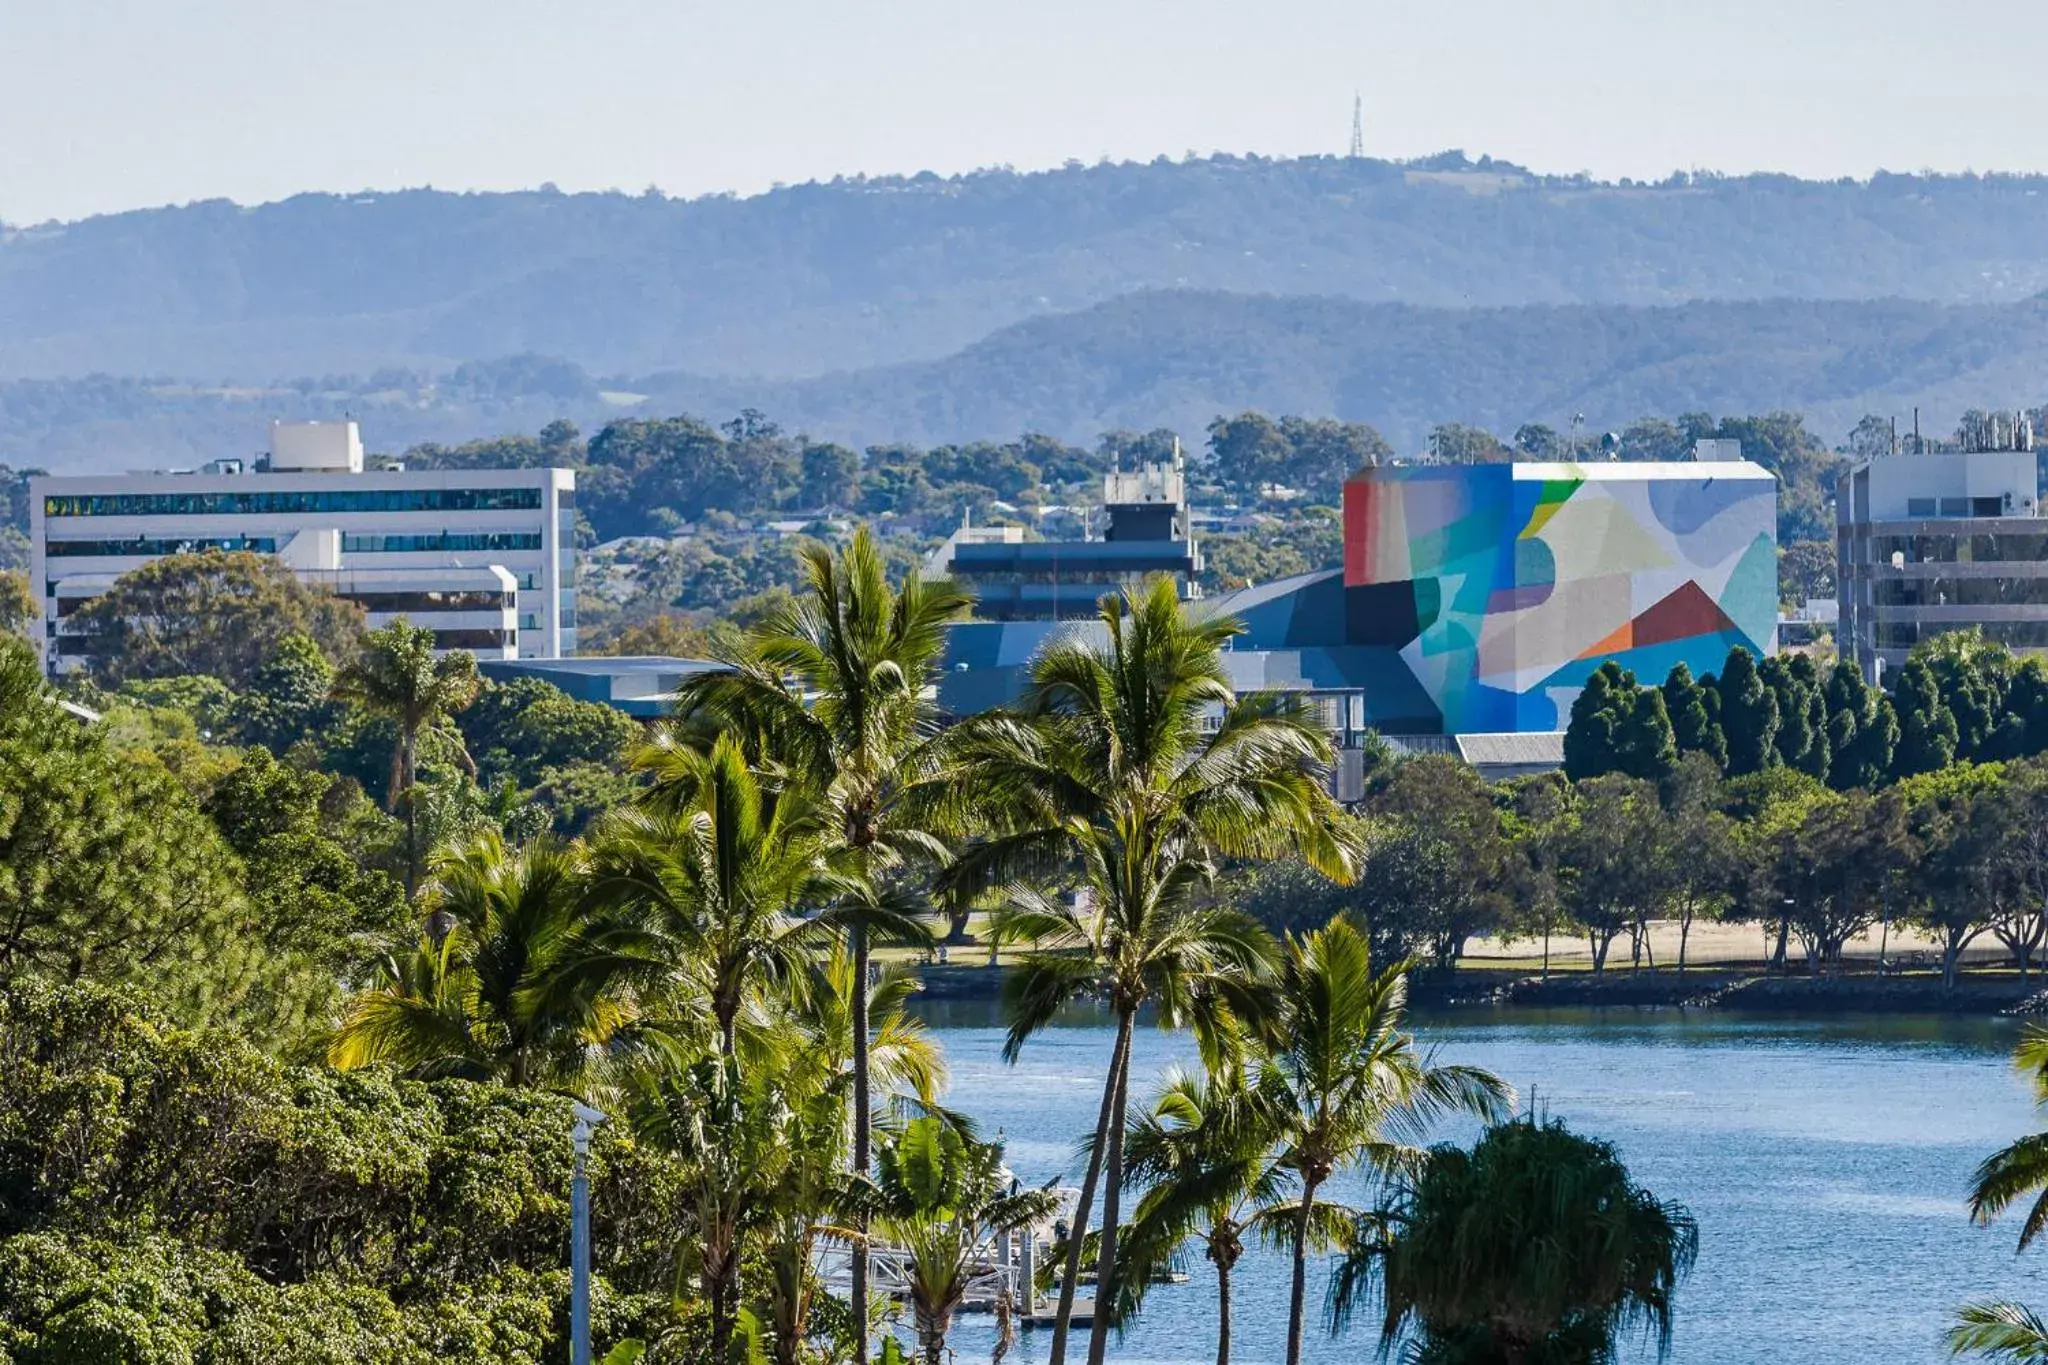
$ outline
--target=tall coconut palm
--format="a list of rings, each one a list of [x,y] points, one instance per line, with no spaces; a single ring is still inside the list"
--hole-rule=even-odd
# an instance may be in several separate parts
[[[1330,1318],[1340,1331],[1360,1306],[1375,1297],[1382,1305],[1382,1349],[1408,1340],[1419,1362],[1554,1362],[1558,1365],[1606,1365],[1622,1337],[1639,1327],[1664,1356],[1672,1338],[1674,1290],[1693,1264],[1698,1230],[1687,1211],[1636,1186],[1610,1145],[1570,1133],[1560,1122],[1514,1121],[1491,1128],[1470,1151],[1442,1145],[1395,1179],[1392,1199],[1361,1218],[1331,1281]]]
[[[931,1115],[910,1121],[900,1136],[883,1147],[874,1186],[873,1203],[877,1230],[903,1251],[908,1294],[925,1365],[944,1365],[946,1336],[985,1244],[993,1237],[1031,1226],[1056,1211],[1059,1199],[1052,1189],[1020,1190],[1003,1166],[1001,1146],[967,1138],[953,1125]]]
[[[664,776],[660,750],[686,747],[691,728],[718,727],[747,736],[761,747],[760,760],[815,793],[832,818],[838,842],[855,857],[851,871],[879,889],[908,861],[944,859],[945,848],[934,836],[929,812],[949,795],[950,768],[930,685],[945,649],[946,627],[964,615],[972,599],[948,586],[911,577],[892,590],[880,549],[864,527],[836,558],[826,547],[810,545],[801,552],[805,591],[738,640],[719,641],[715,651],[728,668],[695,676],[679,691],[676,727],[661,733],[643,765],[660,785]],[[855,978],[852,1164],[864,1174],[872,1164],[866,995],[871,937],[918,935],[916,922],[888,913],[891,899],[877,894],[845,915]],[[855,1319],[865,1325],[868,1312],[866,1248],[855,1245],[852,1294]],[[856,1362],[864,1365],[868,1349],[864,1328],[857,1341]]]
[[[1190,1241],[1198,1243],[1217,1276],[1218,1308],[1217,1363],[1228,1365],[1232,1346],[1232,1275],[1260,1207],[1279,1203],[1288,1177],[1273,1162],[1276,1124],[1247,1085],[1243,1069],[1232,1065],[1211,1076],[1172,1073],[1148,1112],[1133,1118],[1127,1140],[1127,1173],[1148,1187],[1122,1240],[1128,1251],[1118,1318],[1134,1309],[1155,1272],[1175,1259]]]
[[[634,929],[588,908],[588,867],[582,846],[541,839],[513,851],[489,831],[438,859],[423,896],[427,907],[450,926],[438,938],[426,934],[410,956],[388,962],[382,984],[355,995],[329,1048],[329,1063],[343,1069],[387,1063],[423,1077],[456,1076],[523,1087],[578,1085],[634,1016],[632,984],[655,965],[638,951],[640,937]]]
[[[668,963],[673,974],[671,1000],[708,1003],[721,1056],[734,1056],[740,1011],[750,996],[802,969],[826,925],[799,913],[805,906],[849,894],[850,879],[835,876],[826,862],[832,846],[818,820],[816,803],[800,790],[778,792],[749,766],[738,739],[721,735],[707,752],[685,749],[663,751],[664,785],[653,803],[617,812],[599,831],[593,844],[591,886],[597,898],[635,921],[647,936],[643,951]]]
[[[407,831],[407,898],[417,890],[420,857],[410,793],[416,778],[420,737],[470,705],[481,686],[473,655],[460,650],[436,656],[434,633],[401,619],[364,637],[357,657],[337,672],[331,687],[332,697],[358,705],[371,714],[392,720],[397,730],[387,790],[387,809],[396,810],[401,797],[406,797]],[[473,776],[475,767],[456,735],[451,750],[460,766]]]
[[[1347,920],[1339,919],[1288,944],[1279,990],[1284,1012],[1256,1083],[1261,1101],[1279,1118],[1281,1151],[1277,1163],[1296,1180],[1295,1197],[1270,1213],[1287,1221],[1283,1239],[1293,1255],[1286,1363],[1299,1365],[1303,1341],[1307,1260],[1310,1248],[1333,1246],[1356,1213],[1319,1198],[1326,1181],[1342,1170],[1364,1166],[1391,1175],[1423,1156],[1411,1142],[1429,1122],[1457,1111],[1495,1120],[1508,1110],[1513,1092],[1491,1074],[1469,1067],[1440,1065],[1405,1031],[1407,988],[1406,963],[1375,973],[1365,937]]]
[[[1325,874],[1348,878],[1354,861],[1318,772],[1332,757],[1328,739],[1288,701],[1271,695],[1233,696],[1221,649],[1243,626],[1228,618],[1193,619],[1164,579],[1102,602],[1100,645],[1073,636],[1055,640],[1036,657],[1020,716],[988,718],[961,728],[974,791],[995,828],[954,866],[953,879],[1004,882],[1008,905],[998,913],[998,935],[1037,944],[1005,982],[1010,1059],[1072,999],[1106,997],[1118,1024],[1063,1279],[1050,1361],[1062,1365],[1084,1237],[1099,1179],[1104,1190],[1097,1301],[1116,1303],[1118,1224],[1132,1030],[1140,1008],[1153,1005],[1162,1026],[1194,1025],[1214,1057],[1233,1008],[1241,1014],[1268,970],[1271,939],[1248,918],[1207,903],[1199,894],[1224,860],[1298,852]],[[1042,889],[1047,879],[1076,866],[1081,896],[1073,907]],[[1095,1314],[1089,1365],[1102,1365],[1110,1313]]]

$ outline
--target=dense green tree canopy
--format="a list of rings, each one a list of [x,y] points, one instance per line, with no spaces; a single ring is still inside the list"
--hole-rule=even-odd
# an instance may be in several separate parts
[[[129,572],[71,618],[73,630],[81,636],[96,679],[113,686],[129,679],[206,674],[238,689],[248,684],[286,636],[299,634],[313,640],[330,660],[350,653],[363,628],[361,608],[303,583],[273,557],[251,552],[210,551],[166,556]]]

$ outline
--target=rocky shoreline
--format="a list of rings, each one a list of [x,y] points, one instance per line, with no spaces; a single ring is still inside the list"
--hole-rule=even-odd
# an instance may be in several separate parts
[[[1923,975],[1884,978],[1862,975],[1844,977],[1780,976],[1697,968],[1682,974],[1670,969],[1555,973],[1546,981],[1535,973],[1463,966],[1452,971],[1419,971],[1411,982],[1411,1001],[1420,1008],[1578,1008],[1607,1007],[1733,1010],[1781,1014],[1931,1014],[1993,1016],[2048,1016],[2048,977],[2038,975],[2024,984],[2014,977],[1960,977],[1953,991],[1945,991],[1939,976]],[[1006,972],[1002,967],[947,965],[920,968],[924,1001],[935,1002],[998,1000]]]

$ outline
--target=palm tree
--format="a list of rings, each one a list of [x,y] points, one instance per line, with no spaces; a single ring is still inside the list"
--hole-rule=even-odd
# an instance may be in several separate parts
[[[2032,1310],[2016,1303],[2000,1300],[1966,1304],[1959,1312],[1958,1323],[1949,1333],[1948,1343],[1953,1354],[1977,1353],[2001,1360],[2017,1362],[2048,1362],[2048,1325]]]
[[[1312,1246],[1331,1247],[1356,1216],[1352,1211],[1318,1199],[1324,1184],[1339,1171],[1362,1166],[1391,1174],[1419,1160],[1423,1153],[1405,1142],[1430,1121],[1461,1110],[1491,1120],[1501,1116],[1512,1101],[1510,1089],[1484,1070],[1440,1065],[1404,1030],[1407,994],[1406,963],[1375,973],[1365,938],[1348,920],[1340,919],[1288,943],[1279,991],[1284,1011],[1255,1084],[1262,1102],[1280,1121],[1280,1168],[1291,1173],[1298,1186],[1294,1201],[1268,1212],[1290,1221],[1284,1239],[1293,1253],[1286,1365],[1299,1365],[1303,1340],[1307,1253]]]
[[[586,908],[587,864],[582,846],[542,838],[514,851],[489,831],[439,859],[423,896],[432,914],[445,918],[449,928],[438,937],[425,934],[408,958],[386,962],[383,984],[355,995],[328,1050],[329,1062],[341,1070],[386,1063],[421,1077],[454,1076],[524,1087],[577,1085],[635,1017],[630,986],[654,965],[637,951],[640,937],[630,927]]]
[[[1361,1218],[1332,1280],[1330,1318],[1339,1331],[1369,1297],[1383,1302],[1382,1350],[1411,1339],[1420,1362],[1554,1362],[1558,1365],[1604,1365],[1612,1360],[1618,1339],[1638,1325],[1655,1340],[1660,1357],[1669,1352],[1675,1288],[1691,1267],[1697,1248],[1697,1228],[1687,1211],[1636,1186],[1610,1145],[1570,1133],[1561,1122],[1508,1122],[1489,1129],[1470,1153],[1451,1145],[1433,1148],[1418,1166],[1397,1176],[1391,1201]]]
[[[1127,1170],[1131,1177],[1149,1185],[1124,1236],[1126,1264],[1120,1279],[1119,1321],[1136,1307],[1153,1273],[1174,1261],[1189,1240],[1198,1241],[1217,1274],[1218,1304],[1217,1363],[1228,1365],[1232,1343],[1232,1274],[1260,1206],[1279,1203],[1287,1178],[1272,1162],[1276,1125],[1250,1089],[1241,1067],[1225,1067],[1210,1077],[1172,1073],[1149,1111],[1132,1120],[1127,1141]]]
[[[1969,1205],[1972,1220],[1986,1225],[2028,1193],[2036,1195],[2021,1226],[2018,1249],[2025,1250],[2048,1225],[2048,1133],[2035,1133],[2019,1139],[1985,1159],[1975,1174]],[[2048,1360],[2048,1328],[2031,1309],[2004,1300],[1965,1304],[1948,1341],[1955,1354],[1972,1351],[2012,1361]],[[2048,1029],[2030,1026],[2015,1050],[2014,1064],[2029,1080],[2037,1105],[2048,1105]]]
[[[736,1058],[712,1056],[678,1068],[641,1068],[629,1076],[627,1116],[637,1140],[677,1158],[683,1184],[682,1201],[688,1211],[685,1266],[694,1273],[709,1312],[709,1361],[729,1362],[740,1309],[740,1266],[748,1250],[772,1223],[808,1137],[782,1079],[771,1066],[742,1069]]]
[[[415,780],[420,738],[424,731],[434,730],[473,701],[481,685],[473,655],[459,650],[436,657],[433,631],[399,620],[364,637],[358,656],[335,675],[331,696],[393,721],[399,734],[392,754],[386,808],[396,810],[401,795],[407,795],[407,892],[409,900],[416,890],[420,857],[410,794]],[[459,765],[473,777],[475,768],[457,735],[452,750]]]
[[[2027,1193],[2036,1195],[2021,1228],[2018,1249],[2025,1250],[2048,1225],[2048,1133],[2035,1133],[2016,1140],[1981,1163],[1974,1178],[1968,1209],[1974,1222],[1986,1225]],[[2048,1105],[2048,1029],[2030,1025],[2014,1052],[2014,1066],[2029,1078],[2037,1105]]]
[[[855,857],[852,872],[878,888],[907,861],[944,861],[945,849],[932,835],[931,808],[949,798],[952,773],[929,684],[944,653],[947,625],[964,615],[972,599],[950,587],[911,577],[892,591],[880,549],[864,527],[836,560],[825,546],[808,545],[801,555],[806,591],[759,623],[745,639],[720,641],[714,651],[729,668],[689,679],[678,694],[678,727],[656,737],[659,746],[678,749],[694,725],[737,731],[759,745],[758,759],[812,792],[834,819],[837,841]],[[889,911],[890,899],[876,894],[844,915],[855,978],[852,1164],[861,1174],[870,1170],[870,1083],[865,1003],[872,936],[918,937],[922,926]],[[866,1245],[855,1244],[851,1305],[857,1322],[868,1321]],[[865,1328],[856,1342],[856,1365],[866,1365]],[[664,776],[658,756],[644,763],[659,785]]]
[[[830,847],[816,818],[816,805],[800,791],[778,792],[749,767],[738,740],[721,735],[707,752],[669,748],[659,752],[664,782],[647,805],[615,812],[595,837],[591,885],[597,898],[635,920],[648,937],[643,951],[668,963],[673,973],[671,999],[709,1003],[720,1055],[734,1056],[739,1015],[750,995],[800,970],[827,923],[798,915],[806,903],[847,893],[849,879],[834,876],[825,864]]]
[[[820,1243],[852,1223],[863,1204],[850,1196],[846,1160],[850,1130],[848,1100],[851,1088],[853,970],[850,955],[842,944],[792,978],[778,1025],[762,1038],[791,1106],[793,1159],[778,1187],[761,1254],[768,1271],[768,1319],[776,1365],[796,1365],[818,1287],[814,1253]],[[947,1075],[942,1053],[921,1023],[907,1013],[905,1003],[921,984],[907,972],[884,972],[868,996],[871,1069],[877,1091],[899,1104],[934,1112]]]
[[[925,1365],[944,1365],[946,1336],[985,1245],[992,1237],[1031,1226],[1056,1211],[1059,1199],[1053,1189],[1019,1190],[1003,1166],[999,1145],[974,1141],[940,1118],[928,1115],[911,1121],[896,1140],[883,1147],[873,1191],[877,1230],[904,1253],[908,1293]]]
[[[1330,876],[1349,877],[1354,859],[1317,771],[1331,759],[1328,739],[1289,701],[1269,694],[1234,698],[1224,670],[1221,647],[1243,627],[1228,618],[1190,619],[1169,580],[1163,580],[1102,602],[1100,647],[1070,636],[1048,645],[1034,661],[1020,716],[987,718],[961,727],[974,790],[995,828],[962,856],[949,876],[973,884],[1007,882],[997,933],[1038,944],[1005,981],[1010,1059],[1072,999],[1107,998],[1118,1025],[1067,1259],[1049,1360],[1062,1364],[1083,1245],[1098,1179],[1105,1184],[1097,1302],[1116,1303],[1118,1222],[1132,1028],[1141,1006],[1154,1005],[1162,1027],[1194,1024],[1213,1059],[1268,972],[1271,939],[1247,917],[1204,903],[1199,894],[1225,858],[1258,858],[1293,851]],[[1076,908],[1039,889],[1044,879],[1076,864],[1083,897]],[[1096,1313],[1089,1365],[1102,1365],[1110,1313]]]

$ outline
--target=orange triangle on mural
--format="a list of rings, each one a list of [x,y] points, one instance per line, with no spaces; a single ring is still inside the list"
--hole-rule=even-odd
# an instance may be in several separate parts
[[[1582,659],[1604,658],[1624,652],[1634,646],[1634,621],[1624,624],[1596,643],[1578,657]]]

